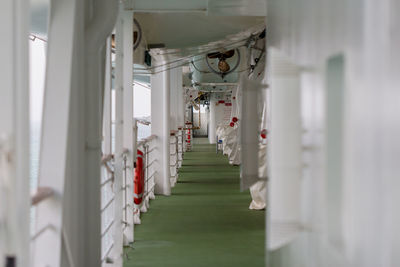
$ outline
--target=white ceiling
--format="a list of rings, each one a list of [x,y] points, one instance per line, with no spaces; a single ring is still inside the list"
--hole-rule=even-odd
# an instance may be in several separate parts
[[[239,39],[248,37],[252,32],[256,32],[263,28],[265,23],[266,5],[266,0],[155,0],[151,1],[145,0],[134,0],[134,5],[135,17],[141,24],[147,44],[164,44],[165,48],[156,50],[157,53],[168,53],[167,60],[198,53],[201,50],[205,51],[216,47],[222,48],[232,42]]]
[[[144,12],[142,11],[155,12],[181,11],[204,12],[208,15],[215,15],[238,16],[266,16],[266,0],[166,0],[134,0],[134,10]]]
[[[144,41],[148,44],[165,44],[165,48],[153,50],[152,55],[157,58],[157,53],[161,54],[166,53],[169,55],[162,60],[167,60],[179,58],[183,56],[195,55],[201,52],[205,53],[211,50],[222,50],[233,43],[245,39],[253,33],[258,32],[264,28],[266,9],[266,0],[145,0],[133,0],[134,4],[135,17],[139,22],[143,31],[144,37]],[[46,37],[48,10],[49,10],[50,0],[31,0],[31,32]]]
[[[135,14],[143,27],[145,34],[148,43],[165,43],[168,48],[184,48],[204,44],[222,39],[227,35],[237,33],[248,28],[264,22],[264,17],[266,13],[266,0],[150,0],[134,0],[134,6]],[[47,20],[50,0],[31,0],[31,31],[38,34],[45,35],[47,28]]]
[[[163,43],[168,49],[193,47],[224,39],[226,36],[239,33],[253,27],[264,24],[264,17],[236,16],[222,16],[208,15],[200,13],[135,13],[135,17],[141,26],[148,44],[154,44]]]

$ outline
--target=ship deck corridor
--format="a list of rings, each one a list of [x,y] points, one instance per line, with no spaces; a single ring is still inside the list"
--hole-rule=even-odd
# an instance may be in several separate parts
[[[126,256],[124,262],[124,267],[137,266],[209,266],[264,266],[265,212],[261,211],[252,211],[248,209],[251,200],[249,192],[239,193],[239,168],[229,165],[226,156],[215,153],[215,145],[204,144],[206,139],[197,138],[191,152],[185,152],[183,165],[179,172],[178,184],[172,189],[172,195],[168,197],[158,196],[152,202],[150,210],[142,216],[142,224],[135,227],[135,241],[132,246],[125,249]]]

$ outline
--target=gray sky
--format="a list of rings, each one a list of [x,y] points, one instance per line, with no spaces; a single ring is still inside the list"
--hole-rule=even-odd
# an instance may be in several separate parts
[[[30,110],[30,116],[31,122],[35,124],[41,122],[41,117],[43,101],[44,82],[45,72],[45,66],[46,62],[45,55],[45,43],[42,41],[37,39],[34,41],[30,41]],[[134,89],[134,116],[137,117],[150,116],[151,109],[150,104],[150,100],[151,94],[150,90],[142,86],[135,84]]]

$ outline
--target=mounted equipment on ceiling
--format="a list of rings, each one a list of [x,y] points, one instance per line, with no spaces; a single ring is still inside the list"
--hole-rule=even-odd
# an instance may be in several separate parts
[[[239,66],[240,60],[240,53],[238,49],[233,50],[233,49],[226,52],[215,52],[207,54],[206,61],[207,64],[210,70],[216,74],[220,75],[222,78],[228,74],[233,72]],[[230,66],[227,62],[226,59],[231,58],[235,55],[235,52],[237,55],[237,60],[235,65],[232,69]],[[215,70],[211,65],[209,61],[209,59],[215,59],[217,58],[219,59],[218,66],[219,71]]]

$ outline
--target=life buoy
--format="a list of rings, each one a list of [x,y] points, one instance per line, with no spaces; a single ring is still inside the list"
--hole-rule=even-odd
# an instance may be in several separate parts
[[[138,149],[137,151],[137,155],[135,171],[134,176],[134,204],[138,206],[142,203],[144,187],[144,166],[143,153],[142,151]]]

